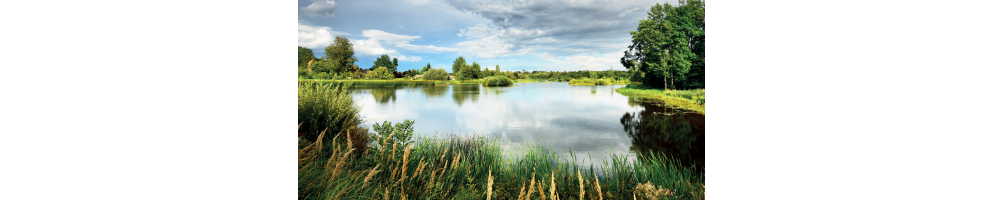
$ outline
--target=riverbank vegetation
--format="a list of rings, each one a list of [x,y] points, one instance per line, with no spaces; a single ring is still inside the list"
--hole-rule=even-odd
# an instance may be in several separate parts
[[[493,77],[488,77],[486,78],[482,81],[483,85],[488,86],[508,86],[513,84],[513,81],[507,77],[503,76],[491,76]]]
[[[625,85],[630,84],[630,81],[625,79],[602,78],[597,79],[587,78],[583,78],[579,79],[573,79],[569,81],[569,85],[583,85],[587,86],[594,85]]]
[[[323,84],[315,81],[299,82],[298,199],[611,199],[625,199],[654,197],[658,199],[704,199],[704,169],[672,160],[661,154],[651,153],[631,161],[624,155],[613,155],[599,166],[579,166],[585,158],[561,157],[552,149],[536,145],[512,147],[507,143],[483,137],[414,137],[413,121],[392,124],[388,122],[373,125],[371,130],[362,126],[358,108],[347,89],[355,83]]]
[[[661,88],[653,88],[641,85],[632,84],[621,88],[616,89],[617,92],[626,96],[635,97],[648,98],[660,100],[664,103],[671,106],[704,114],[705,100],[705,89],[677,90],[665,90]]]

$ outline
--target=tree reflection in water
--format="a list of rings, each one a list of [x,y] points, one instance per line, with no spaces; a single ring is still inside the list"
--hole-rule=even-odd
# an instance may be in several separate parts
[[[678,159],[684,163],[693,163],[700,169],[704,168],[705,143],[704,115],[668,108],[649,102],[645,102],[631,97],[627,102],[632,106],[640,106],[644,109],[636,113],[626,112],[620,120],[625,132],[631,137],[632,145],[629,149],[641,157],[646,157],[649,151],[665,154]]]
[[[448,86],[424,86],[426,87],[421,87],[421,90],[423,94],[427,97],[441,97],[445,95],[449,88]]]
[[[458,106],[462,106],[464,101],[469,100],[472,102],[476,102],[480,94],[480,85],[452,85],[452,96],[454,101]]]
[[[370,90],[372,95],[376,102],[380,103],[381,104],[385,104],[396,100],[396,91],[399,87],[379,87],[377,88],[373,88]]]

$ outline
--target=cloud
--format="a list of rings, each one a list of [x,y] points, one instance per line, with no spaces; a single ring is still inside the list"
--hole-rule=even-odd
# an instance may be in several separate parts
[[[624,16],[629,14],[633,12],[634,11],[641,9],[639,8],[631,8],[633,9],[629,9],[622,12],[617,16],[621,17],[625,17]]]
[[[619,62],[619,58],[622,56],[622,52],[610,52],[610,53],[590,55],[585,54],[568,56],[562,58],[550,55],[551,54],[545,53],[537,54],[537,56],[543,60],[553,62],[561,65],[555,67],[560,68],[557,70],[607,70],[611,69],[618,70],[623,70],[622,64]]]
[[[337,10],[339,6],[335,1],[331,0],[313,0],[312,4],[305,7],[301,7],[302,11],[308,16],[313,17],[334,17],[333,11]]]
[[[401,54],[398,50],[385,47],[384,44],[395,47],[416,51],[429,52],[445,52],[458,51],[454,48],[442,47],[431,45],[420,45],[410,44],[410,42],[421,37],[422,36],[416,36],[402,35],[390,33],[379,30],[362,30],[362,36],[369,38],[365,40],[354,40],[353,42],[355,50],[363,54],[372,55],[381,55],[386,54],[404,61],[419,61],[423,58],[419,56],[409,56]]]
[[[458,46],[464,47],[464,51],[473,51],[472,54],[494,57],[513,52],[526,52],[528,48],[537,51],[548,51],[556,56],[570,56],[585,53],[599,54],[627,47],[609,46],[608,44],[630,41],[629,31],[636,29],[637,21],[647,16],[644,11],[660,1],[618,0],[535,0],[505,1],[479,1],[445,0],[445,3],[461,11],[470,13],[488,20],[489,24],[479,24],[460,30],[459,36],[476,40],[461,42]],[[540,53],[531,51],[530,55]]]
[[[326,47],[333,42],[334,36],[349,35],[351,34],[337,31],[333,31],[330,27],[313,26],[301,20],[298,24],[298,45],[304,47],[313,49]]]

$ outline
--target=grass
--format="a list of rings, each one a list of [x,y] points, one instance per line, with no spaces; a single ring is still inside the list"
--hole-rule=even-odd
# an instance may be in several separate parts
[[[627,96],[634,97],[657,99],[671,106],[697,112],[704,115],[705,101],[705,89],[681,90],[666,90],[659,88],[648,88],[644,86],[635,84],[631,84],[624,87],[616,89],[617,92]]]
[[[681,166],[661,155],[652,155],[650,159],[628,162],[626,156],[613,155],[613,159],[595,167],[582,167],[577,165],[579,158],[560,158],[556,152],[534,145],[520,147],[507,151],[502,149],[503,143],[481,137],[421,137],[413,141],[402,141],[388,135],[378,137],[367,150],[349,149],[353,141],[344,139],[336,139],[336,144],[319,144],[300,139],[300,168],[299,177],[300,199],[557,199],[553,197],[564,199],[630,199],[636,196],[659,196],[663,199],[704,199],[704,178],[702,169]]]
[[[569,85],[584,85],[588,86],[595,85],[626,85],[630,83],[629,80],[619,80],[611,78],[602,78],[596,79],[586,78],[582,78],[580,79],[573,79],[569,81]]]

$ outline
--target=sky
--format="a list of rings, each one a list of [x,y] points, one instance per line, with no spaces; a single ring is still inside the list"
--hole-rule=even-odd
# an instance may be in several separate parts
[[[298,46],[312,49],[318,58],[324,56],[323,48],[331,44],[336,36],[345,36],[352,42],[358,67],[369,68],[378,56],[385,54],[398,59],[398,70],[417,69],[431,63],[432,68],[442,68],[450,71],[454,60],[461,56],[470,64],[474,62],[493,71],[496,64],[504,71],[526,70],[531,71],[625,70],[618,61],[630,44],[630,31],[636,29],[639,20],[645,18],[652,5],[665,1],[613,0],[525,0],[503,1],[424,0],[298,0]]]

